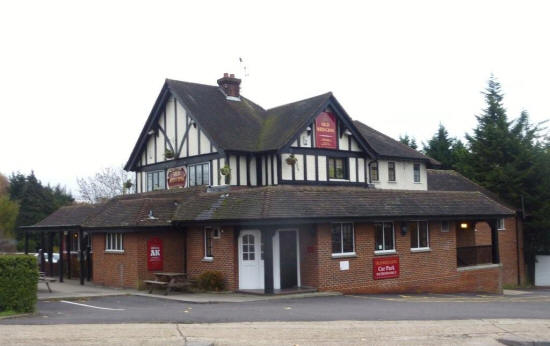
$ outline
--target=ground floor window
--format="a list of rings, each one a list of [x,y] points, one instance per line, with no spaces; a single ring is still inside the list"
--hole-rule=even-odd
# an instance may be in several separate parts
[[[209,163],[204,163],[202,164],[190,165],[188,169],[189,173],[189,186],[209,185],[210,167]]]
[[[214,229],[210,227],[205,227],[204,232],[204,247],[205,251],[204,256],[206,258],[211,258],[213,257],[212,250],[212,241],[214,234]]]
[[[123,242],[123,234],[121,233],[106,233],[106,243],[105,250],[108,251],[124,251]]]
[[[332,254],[338,255],[345,254],[354,253],[354,231],[352,223],[337,223],[332,225]]]
[[[410,233],[411,237],[411,249],[425,249],[429,248],[429,227],[428,222],[424,221],[414,221],[409,224]]]
[[[160,190],[164,190],[166,187],[166,183],[165,172],[163,171],[155,171],[153,172],[147,172],[147,191]]]
[[[394,231],[393,222],[381,222],[379,223],[375,223],[375,251],[379,252],[380,251],[395,251]]]
[[[243,236],[242,241],[242,256],[243,261],[251,261],[255,260],[255,239],[254,235],[251,234],[247,234]]]
[[[497,221],[497,229],[500,230],[505,230],[505,219],[503,218],[499,218]]]

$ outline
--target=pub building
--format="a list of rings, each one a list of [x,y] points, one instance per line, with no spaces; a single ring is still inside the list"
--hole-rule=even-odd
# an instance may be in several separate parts
[[[135,173],[136,193],[120,196],[96,205],[79,204],[63,207],[35,225],[23,228],[27,232],[42,232],[42,248],[50,252],[53,237],[61,237],[60,279],[78,269],[81,280],[107,286],[140,288],[158,271],[187,273],[192,279],[206,271],[221,271],[227,290],[270,294],[305,290],[336,291],[351,293],[414,292],[501,292],[504,284],[514,285],[524,282],[524,272],[521,220],[516,210],[502,203],[489,192],[454,171],[438,170],[438,162],[350,117],[331,92],[266,110],[240,94],[240,79],[226,73],[214,86],[171,80],[165,81],[124,168]]]

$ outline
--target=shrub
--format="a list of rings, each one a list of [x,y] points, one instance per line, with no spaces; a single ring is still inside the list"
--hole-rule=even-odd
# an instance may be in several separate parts
[[[222,273],[218,271],[206,271],[199,275],[198,281],[198,285],[201,289],[209,291],[219,291],[223,290],[225,286],[224,283],[224,278]]]
[[[12,310],[16,312],[34,312],[37,296],[38,269],[36,257],[28,255],[0,255],[0,311],[5,311]]]

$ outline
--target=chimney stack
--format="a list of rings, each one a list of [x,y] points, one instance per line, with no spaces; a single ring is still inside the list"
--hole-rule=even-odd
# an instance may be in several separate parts
[[[223,77],[217,80],[217,83],[228,98],[238,99],[240,96],[240,87],[241,79],[235,78],[235,75],[233,74],[224,73]]]

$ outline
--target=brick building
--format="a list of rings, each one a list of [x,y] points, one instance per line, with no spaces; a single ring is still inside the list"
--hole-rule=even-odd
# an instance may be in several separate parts
[[[514,210],[500,202],[489,192],[453,171],[437,170],[438,162],[349,117],[331,93],[266,110],[242,96],[239,91],[240,80],[227,73],[213,86],[169,80],[165,82],[126,165],[126,170],[135,172],[136,193],[117,197],[98,205],[76,205],[62,208],[26,231],[39,231],[63,237],[66,253],[73,239],[78,239],[78,260],[82,273],[98,284],[122,287],[139,287],[157,271],[185,272],[193,278],[208,270],[221,271],[228,290],[273,293],[299,288],[368,293],[393,292],[501,292],[503,284],[522,283],[524,272],[521,225]]]

